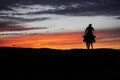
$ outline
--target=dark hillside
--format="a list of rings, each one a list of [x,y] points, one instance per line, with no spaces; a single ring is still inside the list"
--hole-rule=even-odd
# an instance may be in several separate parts
[[[7,79],[9,75],[10,76],[13,78],[15,76],[16,76],[16,80],[32,79],[35,80],[43,79],[43,78],[48,80],[51,79],[55,80],[68,79],[76,79],[80,80],[82,78],[86,79],[89,77],[92,79],[98,80],[119,78],[119,76],[118,76],[120,72],[119,67],[120,69],[120,50],[108,49],[96,49],[92,50],[80,49],[62,50],[49,49],[45,48],[40,49],[22,48],[11,48],[1,47],[0,50],[1,51],[0,56],[0,72],[3,74],[0,76],[8,76],[6,77]],[[48,77],[50,79],[47,79]],[[47,78],[45,78],[46,76]],[[106,78],[103,78],[104,77]]]

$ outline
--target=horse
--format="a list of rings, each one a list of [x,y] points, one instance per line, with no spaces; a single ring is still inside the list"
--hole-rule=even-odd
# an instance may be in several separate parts
[[[90,45],[93,50],[93,43],[95,42],[95,38],[96,36],[88,34],[87,34],[83,36],[84,40],[82,41],[86,42],[86,45],[87,49],[90,49]]]

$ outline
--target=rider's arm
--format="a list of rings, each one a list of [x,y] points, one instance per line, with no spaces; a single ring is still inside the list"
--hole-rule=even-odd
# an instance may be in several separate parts
[[[93,32],[94,30],[94,28],[92,27]]]
[[[88,26],[85,30],[85,34],[86,34],[88,30]]]

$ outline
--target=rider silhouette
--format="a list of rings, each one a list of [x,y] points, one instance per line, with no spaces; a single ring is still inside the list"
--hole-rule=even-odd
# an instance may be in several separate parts
[[[85,35],[83,36],[84,38],[84,40],[82,41],[87,42],[97,42],[95,40],[95,36],[93,35],[94,29],[92,26],[92,24],[88,24],[90,25],[85,29]]]

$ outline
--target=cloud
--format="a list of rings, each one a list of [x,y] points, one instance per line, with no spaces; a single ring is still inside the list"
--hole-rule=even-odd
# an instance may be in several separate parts
[[[40,21],[49,20],[51,18],[48,17],[36,18],[31,19],[19,17],[15,17],[7,16],[1,16],[0,18],[6,20],[11,21],[15,21],[28,22]]]
[[[0,32],[11,31],[20,31],[29,30],[42,29],[47,29],[47,27],[27,27],[19,25],[18,24],[20,23],[16,22],[9,21],[7,22],[0,22]]]
[[[120,32],[120,27],[116,27],[118,28],[105,29],[100,30],[96,31],[96,36],[100,36],[96,38],[99,40],[100,41],[114,41],[114,38],[116,40],[120,40],[120,34],[119,36]]]
[[[43,29],[48,29],[45,27],[38,27],[40,28],[36,27],[31,27],[29,28],[21,27],[22,26],[18,27],[20,26],[16,27],[6,26],[7,27],[0,28],[0,32],[11,31],[19,31],[30,30]]]
[[[36,14],[52,14],[69,15],[73,15],[75,16],[80,15],[84,16],[83,15],[87,16],[96,15],[120,15],[120,8],[119,10],[120,4],[119,6],[120,1],[118,0],[28,0],[30,1],[26,0],[3,0],[1,1],[0,2],[0,8],[1,6],[0,10],[10,10],[14,12],[12,13],[19,12],[18,10],[22,9],[22,10],[26,9],[30,9],[32,10],[27,13],[28,15],[33,14],[31,15]],[[40,5],[40,6],[36,6],[35,8],[35,5]],[[40,7],[41,5],[43,7]],[[43,10],[38,10],[41,9]],[[46,7],[47,6],[49,7]],[[38,11],[35,11],[36,10]]]
[[[11,25],[15,24],[14,25],[19,23],[17,22],[9,21],[7,22],[0,22],[0,28]]]
[[[116,17],[114,18],[116,19],[120,19],[120,16]]]

